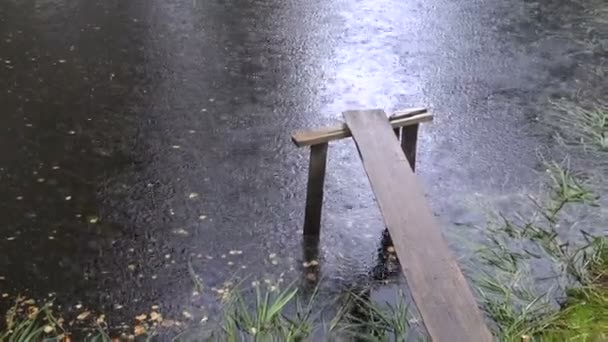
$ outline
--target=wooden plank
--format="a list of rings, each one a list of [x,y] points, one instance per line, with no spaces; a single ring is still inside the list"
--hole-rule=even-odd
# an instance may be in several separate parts
[[[322,205],[323,199],[323,190],[325,175],[328,143],[324,143],[322,144],[312,145],[311,150],[309,166],[309,172],[307,190],[304,229],[304,235],[309,236],[318,236],[320,231]]]
[[[341,124],[331,127],[318,129],[310,131],[302,131],[292,134],[292,140],[296,146],[301,147],[324,143],[349,137],[352,136],[346,124]],[[409,111],[409,116],[405,111],[397,112],[401,115],[391,118],[390,125],[395,128],[417,124],[424,122],[432,121],[433,117],[432,114],[426,113],[426,109],[414,109]]]
[[[356,143],[365,169],[391,237],[414,300],[418,308],[431,339],[435,341],[455,341],[480,342],[493,340],[469,287],[435,222],[432,212],[426,201],[423,190],[417,181],[383,111],[379,110],[369,111],[346,111],[343,115]]]

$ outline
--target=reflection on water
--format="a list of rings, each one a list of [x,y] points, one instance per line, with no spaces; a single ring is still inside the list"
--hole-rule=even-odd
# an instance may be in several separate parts
[[[291,279],[301,275],[303,261],[318,260],[303,277],[327,280],[329,287],[393,275],[383,225],[352,141],[343,141],[330,145],[322,234],[318,245],[302,247],[302,226],[308,152],[292,147],[288,134],[297,129],[325,125],[338,119],[344,109],[379,107],[389,110],[417,106],[431,106],[437,121],[420,129],[418,170],[433,205],[451,241],[468,236],[466,227],[482,220],[463,209],[462,200],[471,196],[515,192],[535,182],[536,150],[545,141],[542,127],[529,116],[546,113],[546,99],[599,85],[596,70],[605,71],[606,37],[605,4],[598,2],[559,6],[530,2],[486,0],[473,2],[425,1],[249,1],[54,1],[5,1],[0,4],[0,102],[4,111],[0,118],[0,290],[13,296],[20,292],[41,298],[55,292],[68,313],[78,301],[108,313],[118,321],[134,316],[155,302],[168,314],[180,314],[183,307],[202,317],[217,297],[213,291],[195,295],[188,263],[208,288],[218,288],[233,275],[276,276],[284,271]],[[453,246],[461,254],[467,249]]]

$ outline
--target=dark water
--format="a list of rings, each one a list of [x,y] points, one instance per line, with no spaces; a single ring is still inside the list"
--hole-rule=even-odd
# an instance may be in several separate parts
[[[66,312],[77,312],[77,302],[123,321],[157,304],[169,315],[189,311],[200,318],[217,295],[211,288],[218,288],[234,274],[273,279],[298,277],[302,260],[301,237],[308,151],[294,148],[289,137],[291,131],[334,123],[345,109],[381,107],[390,110],[424,105],[431,108],[437,120],[421,129],[418,170],[432,204],[456,253],[467,255],[460,242],[472,234],[466,227],[484,220],[466,210],[468,200],[514,194],[537,182],[538,150],[549,143],[546,130],[538,119],[547,111],[549,99],[581,93],[602,86],[607,63],[608,16],[605,2],[475,0],[471,1],[394,1],[347,0],[331,1],[214,0],[126,1],[2,0],[0,6],[0,293],[25,293],[38,299],[55,292]],[[330,146],[320,257],[322,275],[331,286],[359,281],[373,270],[383,227],[352,141],[343,141]],[[202,294],[196,294],[187,261],[206,287]],[[0,308],[7,308],[8,299],[1,299]]]

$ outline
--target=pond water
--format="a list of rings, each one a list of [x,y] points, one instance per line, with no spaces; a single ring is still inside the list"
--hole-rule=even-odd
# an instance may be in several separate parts
[[[39,299],[55,293],[65,312],[78,313],[77,304],[105,313],[118,324],[158,304],[167,316],[187,310],[199,318],[213,306],[218,294],[211,290],[236,276],[295,279],[302,274],[302,229],[309,150],[295,148],[289,138],[293,131],[336,123],[346,109],[383,108],[389,111],[426,105],[436,120],[421,127],[417,171],[447,239],[458,256],[466,257],[470,250],[460,242],[476,237],[473,225],[483,224],[484,216],[470,210],[471,199],[492,199],[526,191],[540,180],[538,152],[551,146],[550,133],[542,119],[551,109],[551,98],[604,96],[608,41],[608,8],[602,1],[514,1],[494,0],[452,1],[340,0],[335,1],[211,0],[124,1],[6,0],[0,3],[0,290],[11,295],[0,302],[3,311],[18,292]],[[383,224],[352,140],[330,144],[321,242],[319,249],[320,275],[328,288],[360,282],[373,272],[382,238]],[[194,295],[193,273],[197,274],[207,291]]]

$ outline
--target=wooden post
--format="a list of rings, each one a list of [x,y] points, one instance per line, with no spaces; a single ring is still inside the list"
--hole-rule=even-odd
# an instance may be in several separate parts
[[[320,270],[319,257],[319,236],[307,236],[305,235],[303,239],[303,275],[305,280],[306,288],[311,290],[316,291],[317,286],[319,279]]]
[[[326,143],[320,143],[322,144],[311,145],[311,149],[306,203],[304,229],[304,235],[309,236],[319,236],[320,231],[321,217],[323,198],[323,190],[326,166],[326,160],[328,144]]]
[[[418,130],[419,124],[415,124],[410,126],[405,126],[401,128],[401,147],[404,152],[407,159],[413,171],[415,171],[416,158],[417,140]]]
[[[394,128],[393,130],[397,138],[397,139],[401,139],[401,127],[397,127],[399,128]]]

